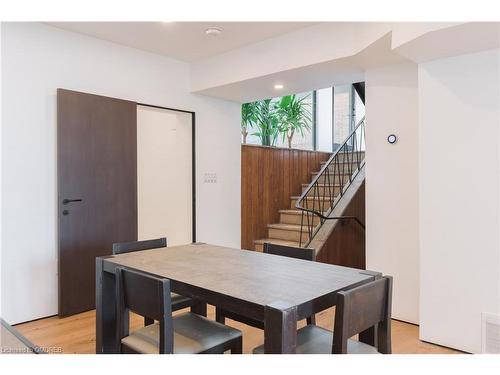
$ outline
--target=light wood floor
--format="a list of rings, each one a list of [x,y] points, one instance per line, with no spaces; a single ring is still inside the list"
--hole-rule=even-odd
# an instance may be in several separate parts
[[[15,326],[20,332],[36,345],[44,347],[62,347],[62,353],[95,353],[95,310],[64,318],[52,317],[22,324]],[[392,325],[392,337],[393,353],[398,354],[447,354],[460,353],[451,349],[423,342],[418,339],[418,326],[393,320]],[[263,331],[228,319],[225,323],[239,329],[243,332],[244,353],[250,353],[253,348],[263,343]],[[334,307],[316,315],[316,320],[318,325],[331,330],[333,326]],[[130,327],[131,331],[143,325],[143,318],[132,314]],[[215,309],[209,305],[208,312],[208,317],[214,319]],[[300,322],[298,326],[302,326],[305,322]]]

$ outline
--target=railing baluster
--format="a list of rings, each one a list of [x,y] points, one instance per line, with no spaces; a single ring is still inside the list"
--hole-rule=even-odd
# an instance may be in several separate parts
[[[302,210],[301,213],[301,223],[300,227],[299,242],[299,247],[302,247],[302,239],[303,229],[304,215],[306,211]]]
[[[343,181],[343,177],[341,173],[340,168],[339,162],[337,162],[338,178],[339,184],[341,187],[341,196],[343,196],[343,185],[344,185]],[[343,155],[342,153],[342,157],[343,163],[346,159],[346,145],[343,145],[342,147]]]
[[[332,194],[332,185],[330,176],[331,169],[330,171],[330,166],[328,166],[327,171],[327,178],[325,182],[324,183],[324,187],[325,191],[327,186],[328,189],[328,194],[330,203],[333,199]],[[333,189],[333,193],[334,195],[335,188],[334,186]]]

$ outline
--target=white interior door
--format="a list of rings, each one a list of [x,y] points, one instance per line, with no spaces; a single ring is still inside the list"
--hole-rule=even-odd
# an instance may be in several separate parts
[[[142,240],[163,237],[167,237],[168,246],[192,243],[192,119],[192,114],[142,106],[138,106],[137,113],[138,213],[138,239]]]

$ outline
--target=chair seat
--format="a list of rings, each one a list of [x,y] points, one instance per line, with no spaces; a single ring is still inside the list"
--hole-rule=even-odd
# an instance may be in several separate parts
[[[177,316],[173,317],[174,343],[174,354],[193,354],[202,353],[236,338],[241,337],[241,332],[238,330],[208,319],[199,315],[187,312]],[[159,324],[155,323],[135,331],[121,340],[122,345],[134,352],[148,354],[159,354]]]
[[[296,354],[331,354],[333,341],[333,332],[314,325],[308,325],[297,331],[297,343]],[[364,343],[349,339],[347,349],[348,354],[379,354],[376,348]],[[264,354],[264,344],[252,350],[254,354]]]

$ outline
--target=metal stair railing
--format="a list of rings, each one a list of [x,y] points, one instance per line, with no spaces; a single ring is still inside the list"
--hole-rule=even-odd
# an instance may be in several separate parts
[[[366,129],[365,116],[358,123],[347,137],[343,143],[339,146],[305,190],[295,204],[296,209],[301,210],[301,227],[299,245],[301,247],[307,247],[327,219],[349,219],[352,217],[328,217],[334,209],[353,181],[365,164],[365,160],[364,156],[366,136]],[[314,226],[314,216],[319,217],[319,224]],[[335,194],[336,186],[339,190],[339,194]]]

